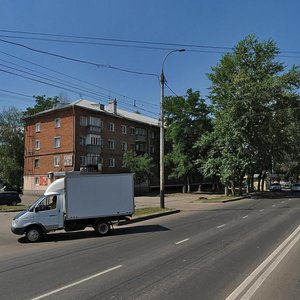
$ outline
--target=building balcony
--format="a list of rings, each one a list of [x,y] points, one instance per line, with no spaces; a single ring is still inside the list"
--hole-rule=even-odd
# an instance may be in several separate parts
[[[87,133],[90,134],[100,134],[101,132],[101,127],[92,125],[88,125],[87,128]]]
[[[101,150],[102,146],[100,145],[95,145],[89,144],[91,145],[86,145],[86,150],[88,153],[99,154],[101,153]]]
[[[146,137],[147,136],[143,135],[136,134],[135,137],[135,141],[138,142],[146,142]]]

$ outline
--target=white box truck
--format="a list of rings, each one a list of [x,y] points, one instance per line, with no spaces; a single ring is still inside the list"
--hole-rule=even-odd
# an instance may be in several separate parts
[[[29,242],[35,242],[40,240],[43,235],[51,231],[62,229],[66,231],[72,231],[83,230],[89,226],[94,228],[97,235],[101,236],[109,234],[113,222],[126,219],[134,213],[134,187],[133,174],[126,173],[122,174],[97,174],[89,173],[81,174],[78,172],[70,172],[63,178],[55,180],[46,190],[43,196],[40,198],[26,210],[20,213],[14,217],[11,228],[12,232],[19,235],[25,235]]]

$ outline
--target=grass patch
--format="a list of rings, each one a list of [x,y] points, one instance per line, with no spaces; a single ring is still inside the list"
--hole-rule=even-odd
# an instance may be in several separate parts
[[[137,217],[159,213],[169,211],[171,210],[167,208],[164,208],[164,209],[157,207],[147,207],[143,208],[139,208],[135,210],[135,214],[132,216]]]
[[[22,205],[11,206],[5,205],[0,205],[0,211],[21,211],[26,209],[27,207],[28,206]]]

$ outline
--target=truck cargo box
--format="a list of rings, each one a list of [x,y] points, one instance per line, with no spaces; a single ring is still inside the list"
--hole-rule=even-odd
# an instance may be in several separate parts
[[[85,174],[75,173],[67,173],[65,179],[65,184],[66,220],[82,219],[89,218],[96,218],[108,216],[128,216],[134,214],[134,187],[133,174],[128,173],[118,174],[95,174],[89,173]]]

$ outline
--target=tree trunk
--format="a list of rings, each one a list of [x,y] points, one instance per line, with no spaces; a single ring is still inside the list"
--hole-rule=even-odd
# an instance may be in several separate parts
[[[260,191],[261,191],[261,172],[258,177],[258,183],[257,190]]]
[[[198,187],[198,192],[202,192],[202,184],[200,183]]]
[[[187,193],[190,193],[191,191],[190,179],[188,175],[187,177]]]
[[[233,181],[231,181],[231,192],[232,196],[235,196],[235,182]]]
[[[228,183],[226,183],[225,186],[225,191],[224,192],[225,196],[228,196],[229,194],[229,190]]]

